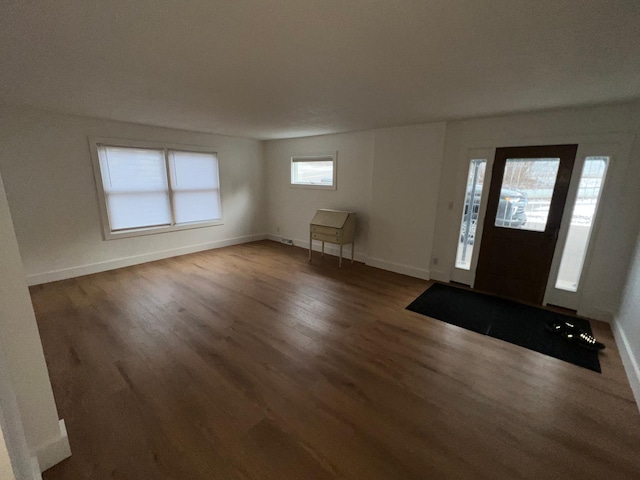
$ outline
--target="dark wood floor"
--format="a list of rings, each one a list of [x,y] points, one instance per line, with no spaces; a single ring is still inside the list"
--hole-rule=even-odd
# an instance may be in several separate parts
[[[190,255],[31,288],[32,296],[60,415],[66,420],[73,456],[45,473],[45,480],[112,479],[151,480],[248,479],[520,479],[640,479],[640,418],[608,326],[594,321],[594,331],[609,347],[602,356],[602,375],[405,310],[407,306],[429,283],[357,264],[337,268],[337,258],[316,256],[310,265],[304,250],[265,241]]]

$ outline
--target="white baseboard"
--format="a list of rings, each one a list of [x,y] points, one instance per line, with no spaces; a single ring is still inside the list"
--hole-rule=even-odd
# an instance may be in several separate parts
[[[369,257],[365,254],[358,252],[358,247],[356,242],[354,259],[367,265],[377,268],[422,279],[428,280],[430,276],[429,270],[423,269],[401,264],[390,262],[375,258]],[[339,246],[331,243],[325,243],[325,253],[336,256],[339,256]],[[297,239],[293,239],[293,245],[307,249],[309,249],[309,241]],[[343,260],[349,260],[351,255],[351,245],[346,245],[343,249]],[[277,242],[281,242],[283,237],[279,235],[267,234],[266,238]],[[313,252],[321,252],[321,244],[318,240],[313,243]]]
[[[441,271],[434,269],[430,270],[430,275],[431,279],[446,283],[450,283],[450,278],[448,274],[442,271]]]
[[[385,270],[426,280],[430,280],[430,271],[428,270],[410,266],[386,261],[380,259],[369,257],[365,264]]]
[[[27,276],[27,282],[29,286],[77,277],[134,265],[202,251],[261,240],[267,237],[264,233],[256,235],[245,236],[194,245],[167,250],[120,258],[101,262],[63,269],[35,274]]]
[[[64,420],[62,418],[59,422],[59,426],[60,432],[56,437],[35,449],[35,454],[37,458],[40,471],[43,472],[65,459],[71,456],[71,452],[66,428]]]
[[[618,320],[612,323],[612,329],[622,360],[627,376],[639,410],[640,410],[640,367],[633,351],[626,335]]]
[[[272,234],[266,234],[265,237],[265,239],[281,243],[283,237],[278,235]],[[294,243],[295,245],[295,242]]]
[[[334,244],[325,243],[325,253],[336,256],[339,256],[339,246]],[[354,257],[355,261],[366,263],[367,257],[358,251],[358,245],[356,242]],[[350,244],[343,246],[343,260],[351,260],[351,245]],[[299,247],[307,249],[309,248],[309,242],[307,241],[297,239],[293,239],[293,245]],[[281,243],[283,238],[281,235],[267,234],[266,239],[272,240]],[[321,242],[315,241],[313,244],[313,252],[321,252]]]
[[[31,457],[31,475],[33,480],[42,480],[42,476],[39,463],[37,458],[38,457],[35,456]]]

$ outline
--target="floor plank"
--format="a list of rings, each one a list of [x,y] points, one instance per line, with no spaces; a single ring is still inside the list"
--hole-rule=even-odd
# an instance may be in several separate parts
[[[408,311],[404,308],[429,286],[428,282],[348,262],[339,270],[335,256],[315,257],[309,264],[305,250],[264,241],[194,254],[34,287],[31,292],[60,415],[65,419],[74,456],[44,473],[44,480],[114,479],[419,479],[423,478],[488,479],[581,478],[640,479],[640,418],[608,324],[592,321],[595,334],[609,346],[601,356],[602,375]]]

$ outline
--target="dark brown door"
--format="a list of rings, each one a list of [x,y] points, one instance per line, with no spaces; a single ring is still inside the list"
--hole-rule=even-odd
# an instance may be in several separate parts
[[[556,145],[552,146],[518,147],[501,148],[496,151],[474,287],[478,290],[535,304],[542,303],[559,230],[576,153],[577,145]]]

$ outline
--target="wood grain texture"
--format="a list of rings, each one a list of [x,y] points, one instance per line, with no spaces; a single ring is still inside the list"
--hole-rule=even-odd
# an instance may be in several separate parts
[[[310,264],[304,250],[266,241],[199,253],[34,287],[31,291],[59,411],[67,425],[73,456],[43,474],[45,480],[111,479],[297,479],[568,479],[640,479],[640,417],[608,325],[593,321],[594,333],[609,346],[601,357],[602,375],[543,355],[407,311],[405,307],[428,286],[427,282],[354,263],[338,269],[336,256],[315,257]]]

